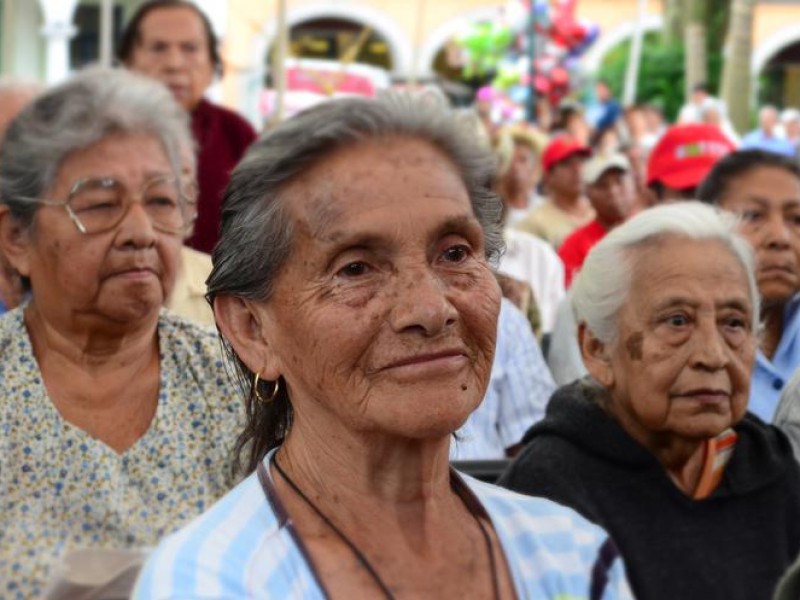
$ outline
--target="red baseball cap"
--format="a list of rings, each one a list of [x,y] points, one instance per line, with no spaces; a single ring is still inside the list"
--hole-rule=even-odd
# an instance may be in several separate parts
[[[547,173],[558,163],[576,154],[587,158],[591,156],[592,152],[590,148],[581,144],[569,135],[562,135],[553,139],[546,147],[542,155],[542,163],[544,172]]]
[[[684,124],[670,127],[661,138],[651,152],[648,160],[646,181],[647,185],[657,182],[674,189],[683,189],[696,187],[702,182],[718,160],[736,149],[732,141],[723,134],[718,126],[707,124]]]

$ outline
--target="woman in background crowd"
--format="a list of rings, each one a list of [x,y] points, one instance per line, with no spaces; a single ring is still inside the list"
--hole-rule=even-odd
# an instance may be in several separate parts
[[[154,78],[167,86],[175,98],[190,115],[193,134],[198,147],[198,215],[193,234],[188,243],[191,247],[209,254],[218,240],[222,194],[232,170],[256,136],[252,126],[235,112],[206,100],[204,94],[216,76],[222,76],[223,67],[218,47],[218,42],[208,18],[193,2],[185,0],[149,0],[140,5],[124,31],[118,52],[120,62],[131,69]]]
[[[740,216],[740,234],[752,245],[756,258],[756,278],[761,298],[760,320],[763,324],[753,374],[748,409],[768,423],[773,421],[781,392],[800,364],[800,167],[790,158],[761,150],[744,150],[728,154],[716,164],[698,190],[699,198]]]
[[[173,286],[183,239],[195,218],[194,197],[181,179],[181,149],[191,145],[186,115],[163,86],[124,71],[90,70],[40,96],[13,121],[0,148],[0,246],[29,289],[30,300],[0,320],[0,492],[0,572],[5,598],[39,598],[55,565],[70,550],[88,547],[123,548],[151,546],[211,504],[234,484],[231,450],[242,412],[224,378],[218,344],[212,334],[160,311]]]

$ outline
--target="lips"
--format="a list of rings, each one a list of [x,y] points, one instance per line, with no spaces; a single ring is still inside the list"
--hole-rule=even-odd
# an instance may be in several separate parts
[[[724,389],[712,388],[698,388],[684,391],[674,394],[677,397],[691,399],[702,403],[713,404],[727,402],[730,398],[731,393]]]
[[[158,269],[148,265],[131,265],[112,269],[108,274],[107,277],[145,277],[151,275],[159,276],[160,273]]]
[[[793,278],[797,276],[797,270],[792,265],[780,264],[764,264],[758,267],[757,272],[760,277],[791,277]]]
[[[461,357],[466,357],[466,353],[461,350],[447,350],[439,352],[416,354],[393,360],[379,370],[383,370],[397,368],[414,365],[422,365],[428,363],[433,363],[439,361],[444,361]]]

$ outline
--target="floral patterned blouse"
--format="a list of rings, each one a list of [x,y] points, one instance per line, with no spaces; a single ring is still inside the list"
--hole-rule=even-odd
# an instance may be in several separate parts
[[[160,348],[160,387],[157,411],[146,433],[130,448],[120,455],[84,431],[64,421],[48,397],[23,320],[23,307],[0,317],[0,598],[17,599],[40,597],[52,570],[66,551],[84,547],[129,548],[154,546],[164,535],[178,529],[206,509],[234,485],[232,447],[243,423],[243,404],[228,382],[216,334],[162,311],[157,329]]]

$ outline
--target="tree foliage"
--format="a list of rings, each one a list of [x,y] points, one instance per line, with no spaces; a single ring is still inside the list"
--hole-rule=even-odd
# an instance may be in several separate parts
[[[685,100],[684,93],[686,83],[685,68],[685,50],[681,38],[677,39],[661,32],[647,34],[644,40],[637,87],[636,101],[658,104],[669,119],[674,119]],[[705,12],[707,82],[713,94],[719,89],[722,65],[722,51],[727,32],[730,0],[704,0],[707,4]],[[630,41],[624,41],[607,53],[601,66],[599,76],[609,82],[617,97],[621,96],[630,48]]]

